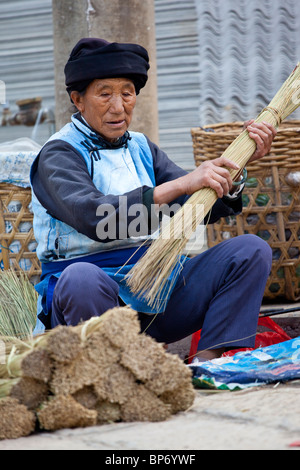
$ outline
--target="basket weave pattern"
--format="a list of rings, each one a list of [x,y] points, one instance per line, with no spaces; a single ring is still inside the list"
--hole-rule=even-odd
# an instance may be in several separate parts
[[[207,232],[208,246],[211,247],[229,238],[244,234],[255,234],[266,240],[272,249],[273,255],[272,269],[265,290],[265,298],[273,299],[277,297],[284,297],[289,300],[295,301],[300,299],[300,121],[289,121],[282,124],[279,129],[269,154],[262,159],[247,165],[248,175],[246,186],[243,192],[243,201],[244,205],[242,214],[222,219],[216,223],[208,226]],[[222,123],[201,128],[195,128],[191,130],[195,162],[197,166],[206,160],[220,157],[233,140],[239,135],[243,127],[243,123]]]
[[[36,247],[36,243],[33,232],[33,215],[30,210],[31,198],[31,192],[30,188],[23,188],[10,184],[0,183],[0,268],[4,270],[13,269],[17,274],[24,272],[33,283],[37,282],[41,273],[41,268],[35,252]]]

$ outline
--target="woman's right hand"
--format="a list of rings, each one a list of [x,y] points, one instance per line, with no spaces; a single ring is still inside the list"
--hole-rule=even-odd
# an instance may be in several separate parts
[[[232,179],[228,169],[240,170],[239,166],[224,156],[208,161],[204,162],[192,172],[182,177],[182,183],[184,188],[184,194],[191,195],[198,190],[207,187],[209,187],[215,190],[219,198],[221,198],[229,193],[232,188]]]
[[[203,163],[193,171],[179,178],[162,184],[154,188],[154,200],[155,204],[167,204],[179,197],[185,195],[191,195],[202,188],[209,187],[216,191],[218,197],[221,198],[229,193],[232,188],[232,179],[228,168],[236,171],[240,170],[239,166],[224,156],[220,157]]]

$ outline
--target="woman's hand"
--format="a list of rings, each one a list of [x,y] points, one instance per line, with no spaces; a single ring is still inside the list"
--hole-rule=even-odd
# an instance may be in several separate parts
[[[194,171],[185,177],[185,193],[189,195],[193,194],[196,191],[205,187],[209,187],[215,190],[219,198],[228,195],[232,188],[232,180],[228,169],[241,170],[234,162],[223,156],[221,157],[208,161],[204,162]],[[265,122],[255,123],[253,119],[244,123],[244,128],[247,128],[249,135],[256,143],[256,150],[255,152],[249,161],[254,161],[261,158],[270,152],[272,143],[277,133],[276,129],[270,124]]]
[[[269,153],[271,148],[272,143],[277,133],[276,129],[270,124],[266,122],[255,123],[254,120],[250,120],[244,123],[244,129],[247,129],[249,133],[249,137],[255,141],[256,145],[256,150],[252,157],[250,158],[249,162],[257,160],[263,157]]]
[[[176,179],[162,184],[154,188],[154,203],[159,205],[163,204],[167,204],[179,197],[183,195],[191,195],[202,188],[209,187],[215,190],[219,198],[221,198],[229,193],[232,187],[232,180],[228,168],[239,171],[240,169],[238,165],[223,156],[209,161],[204,162],[192,172]]]
[[[185,195],[191,195],[202,188],[209,187],[215,190],[219,198],[228,195],[232,189],[232,179],[227,169],[240,170],[238,165],[224,156],[204,162],[192,172],[175,180],[164,183],[154,188],[154,200],[155,204],[161,204],[168,203],[180,196]],[[253,161],[261,158],[265,155],[269,153],[273,140],[277,133],[273,126],[265,122],[259,123],[255,123],[253,119],[244,123],[244,129],[248,128],[249,136],[256,142],[256,150],[249,161]]]
[[[228,168],[235,170],[240,170],[238,165],[224,156],[222,156],[213,160],[203,162],[202,164],[189,174],[182,178],[183,182],[185,185],[185,194],[191,195],[196,191],[205,187],[209,187],[215,190],[219,198],[221,198],[229,193],[232,188],[232,179]]]

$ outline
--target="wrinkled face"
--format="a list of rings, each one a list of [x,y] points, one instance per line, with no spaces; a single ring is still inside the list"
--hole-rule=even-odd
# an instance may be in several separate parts
[[[71,97],[75,105],[89,125],[109,142],[114,142],[125,133],[131,123],[133,111],[136,101],[136,94],[134,84],[130,79],[122,78],[111,78],[107,79],[96,79],[89,84],[84,94],[81,94],[76,91],[71,92]]]

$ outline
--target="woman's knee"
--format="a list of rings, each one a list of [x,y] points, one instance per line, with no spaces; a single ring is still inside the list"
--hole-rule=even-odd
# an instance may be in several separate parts
[[[268,243],[261,238],[256,235],[250,234],[247,234],[236,237],[234,240],[236,241],[236,251],[238,256],[242,256],[245,262],[247,259],[248,261],[258,263],[262,266],[265,266],[267,270],[271,271],[272,259],[272,250]]]
[[[118,296],[118,285],[100,268],[92,264],[84,262],[79,262],[70,265],[64,270],[59,279],[56,286],[55,291],[59,291],[65,299],[66,297],[75,299],[79,306],[82,302],[86,303],[88,299],[90,299],[103,296],[111,298],[117,302]]]
[[[241,236],[241,239],[243,236],[245,245],[250,249],[253,253],[262,255],[262,257],[267,258],[272,258],[272,252],[271,248],[267,242],[258,236],[253,234],[246,234]]]

